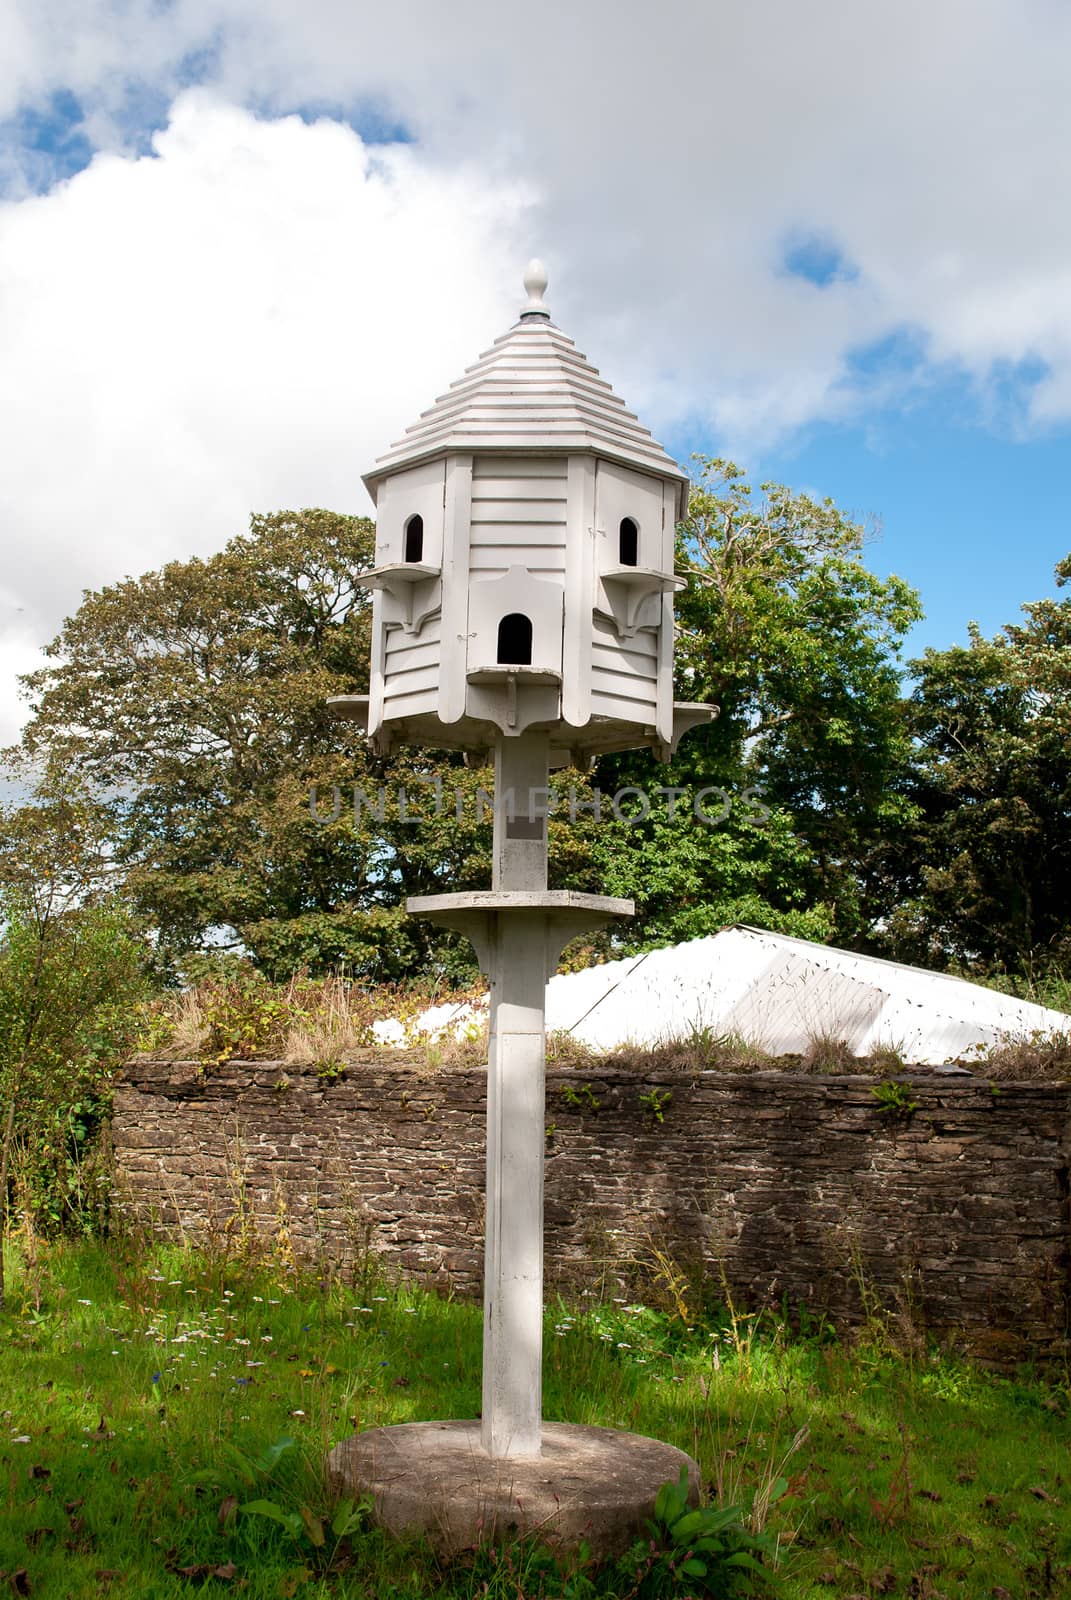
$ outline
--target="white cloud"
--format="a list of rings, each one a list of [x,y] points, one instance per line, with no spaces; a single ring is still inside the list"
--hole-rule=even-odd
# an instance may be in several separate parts
[[[334,122],[263,121],[199,92],[182,97],[151,158],[98,157],[88,169],[43,197],[0,208],[0,432],[5,447],[0,502],[10,603],[0,615],[1,669],[13,659],[25,667],[29,628],[44,642],[78,601],[79,591],[193,551],[210,551],[246,526],[249,510],[316,504],[358,511],[371,510],[359,475],[416,414],[414,395],[443,388],[487,341],[488,309],[499,326],[512,320],[525,191],[461,171],[434,173],[409,149],[370,153],[352,131]]]
[[[13,448],[0,493],[18,547],[13,578],[46,634],[77,588],[220,540],[243,524],[249,508],[312,501],[354,506],[358,470],[513,317],[517,267],[534,249],[548,258],[555,315],[657,432],[685,422],[720,446],[749,451],[815,419],[861,415],[902,395],[910,371],[859,371],[853,353],[905,330],[929,369],[968,372],[983,401],[990,379],[1020,365],[1045,375],[1013,413],[1028,429],[1071,421],[1071,207],[1066,205],[1066,151],[1071,148],[1071,11],[1062,0],[902,0],[895,7],[791,0],[667,0],[657,12],[638,0],[550,0],[536,8],[504,8],[490,0],[414,0],[395,8],[343,0],[105,0],[0,0],[0,118],[66,88],[82,101],[87,133],[109,153],[56,192],[0,210],[0,421]],[[372,107],[412,129],[416,145],[371,155],[343,125],[270,119],[310,104],[359,118]],[[856,272],[820,289],[780,270],[784,244],[813,234],[839,250]],[[217,99],[182,94],[153,159],[133,159],[146,104],[164,105],[192,75],[214,83]],[[0,168],[13,185],[20,152],[9,140]]]

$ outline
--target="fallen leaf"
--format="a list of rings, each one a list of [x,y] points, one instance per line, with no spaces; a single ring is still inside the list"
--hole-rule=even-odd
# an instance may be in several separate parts
[[[1052,1504],[1058,1504],[1058,1500],[1041,1486],[1030,1486],[1027,1491],[1037,1499],[1044,1502]]]
[[[217,1519],[220,1526],[226,1528],[233,1522],[237,1513],[238,1503],[238,1497],[232,1494],[225,1497],[220,1504]]]
[[[46,1479],[51,1477],[50,1469],[36,1462],[29,1470],[29,1477],[32,1479]]]
[[[172,1566],[167,1569],[191,1581],[201,1582],[213,1577],[228,1581],[236,1576],[237,1568],[231,1561],[220,1565],[205,1563],[186,1566]]]

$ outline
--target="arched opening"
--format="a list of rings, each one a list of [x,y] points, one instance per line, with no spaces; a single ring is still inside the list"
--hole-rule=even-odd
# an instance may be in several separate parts
[[[619,561],[622,566],[636,567],[638,563],[638,527],[635,521],[630,517],[625,517],[620,521],[619,538]]]
[[[497,663],[501,665],[532,665],[533,625],[528,617],[520,613],[511,613],[504,616],[499,623],[497,641]]]
[[[405,526],[404,559],[405,563],[420,563],[423,558],[424,529],[422,515],[414,514],[408,520]]]

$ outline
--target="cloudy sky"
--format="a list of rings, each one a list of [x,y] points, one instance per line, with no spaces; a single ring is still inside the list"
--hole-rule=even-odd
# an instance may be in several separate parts
[[[14,682],[88,588],[223,544],[256,511],[311,504],[367,511],[359,473],[515,316],[527,257],[547,260],[553,314],[674,454],[731,453],[753,473],[819,492],[881,528],[869,560],[917,584],[929,614],[913,645],[961,640],[972,616],[990,632],[1051,587],[1051,566],[1071,549],[1071,8],[1062,0],[730,0],[544,0],[527,8],[470,0],[374,4],[361,0],[0,0],[0,743],[22,719]]]

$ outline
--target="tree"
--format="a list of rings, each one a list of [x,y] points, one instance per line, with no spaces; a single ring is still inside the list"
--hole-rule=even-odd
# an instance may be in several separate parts
[[[604,845],[602,866],[616,881],[638,885],[645,912],[632,937],[684,938],[738,917],[790,932],[865,944],[888,908],[888,841],[913,815],[907,786],[912,752],[904,715],[898,661],[904,633],[921,614],[917,593],[896,576],[881,580],[864,566],[865,532],[827,500],[820,503],[777,484],[764,484],[756,497],[732,462],[697,456],[699,470],[680,537],[678,564],[690,580],[678,600],[677,697],[720,705],[717,722],[688,735],[667,772],[641,756],[615,757],[599,765],[599,784],[678,785],[687,791],[674,827],[663,812]],[[721,825],[696,829],[690,800],[705,785],[722,786],[730,800]],[[746,795],[754,787],[770,813],[764,826]]]
[[[373,559],[373,527],[363,519],[306,511],[253,517],[250,532],[207,561],[189,560],[88,595],[50,648],[51,664],[25,681],[35,704],[25,748],[111,797],[116,857],[136,906],[175,954],[221,939],[246,947],[270,976],[345,963],[356,975],[391,979],[441,966],[472,972],[468,947],[404,916],[404,895],[487,884],[491,820],[478,821],[474,793],[491,779],[448,754],[411,749],[386,762],[372,756],[352,725],[330,720],[326,699],[367,686],[370,606],[355,578]],[[754,503],[737,467],[702,459],[689,521],[681,531],[680,559],[691,580],[679,604],[678,695],[720,702],[719,721],[687,739],[668,773],[642,751],[602,760],[593,778],[599,787],[684,785],[690,796],[672,819],[658,806],[644,824],[559,814],[551,826],[551,869],[556,883],[637,893],[638,916],[617,942],[647,943],[688,937],[742,917],[813,936],[861,937],[879,911],[875,889],[882,834],[907,806],[900,787],[907,753],[894,656],[903,631],[918,614],[917,598],[899,579],[879,580],[862,564],[863,533],[834,508],[769,484]],[[733,796],[723,825],[696,825],[690,797],[712,784]],[[765,826],[740,796],[756,783],[771,814]],[[423,821],[406,820],[390,796],[404,784]],[[354,786],[373,800],[388,790],[386,815],[353,804]],[[584,791],[586,779],[564,774],[559,783]],[[428,806],[435,783],[442,784],[443,806]],[[320,821],[310,813],[309,793],[316,784]]]
[[[191,559],[89,594],[47,651],[52,663],[24,680],[34,711],[23,741],[27,754],[74,775],[110,801],[115,855],[134,903],[174,954],[216,940],[264,945],[278,961],[286,927],[296,930],[299,956],[391,967],[399,958],[400,927],[380,912],[391,905],[368,831],[320,826],[309,812],[309,789],[374,778],[374,766],[351,725],[331,721],[326,698],[367,685],[368,604],[353,580],[371,565],[374,529],[366,519],[307,511],[253,517],[250,531],[207,560]]]
[[[109,865],[99,809],[83,796],[46,787],[25,804],[0,816],[0,1307],[4,1300],[3,1243],[7,1228],[14,1160],[20,1152],[28,1192],[55,1227],[96,1207],[83,1190],[78,1146],[103,1111],[107,1075],[128,1049],[138,1028],[138,1006],[147,989],[145,949],[128,915],[108,890]]]
[[[358,976],[390,981],[444,963],[461,975],[473,972],[468,946],[404,915],[405,894],[483,885],[490,873],[490,814],[478,821],[475,790],[490,787],[490,773],[467,769],[459,756],[409,749],[388,761],[373,756],[354,725],[331,718],[328,697],[367,689],[371,606],[356,578],[373,563],[374,527],[367,519],[308,510],[253,517],[250,531],[207,560],[193,559],[89,594],[48,650],[50,665],[24,679],[34,710],[24,737],[25,755],[86,784],[110,810],[115,864],[137,912],[156,930],[163,952],[180,965],[189,950],[242,945],[270,977],[343,966]],[[572,843],[557,829],[553,858],[569,873]],[[397,791],[408,791],[408,821]],[[442,786],[442,807],[428,804]]]
[[[913,791],[920,815],[901,856],[902,906],[889,923],[888,937],[894,949],[935,964],[966,963],[985,971],[1008,970],[1036,978],[1071,961],[1068,907],[1071,902],[1071,599],[1055,599],[1025,604],[1025,623],[1008,625],[990,641],[972,624],[968,646],[928,651],[910,666],[917,680],[910,701],[911,729],[918,743],[918,772]],[[1057,586],[1071,582],[1071,556],[1056,567]]]

